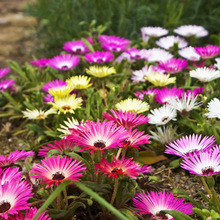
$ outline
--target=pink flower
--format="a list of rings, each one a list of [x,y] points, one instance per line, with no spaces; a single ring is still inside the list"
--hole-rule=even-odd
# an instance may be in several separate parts
[[[15,80],[11,79],[7,79],[5,80],[0,80],[0,91],[6,91],[4,90],[12,88],[12,85],[15,84]]]
[[[77,54],[81,54],[89,52],[89,50],[82,40],[77,40],[79,41],[69,41],[64,44],[63,49],[67,51],[68,52],[76,53]]]
[[[160,89],[155,88],[157,89],[151,88],[149,89],[145,91],[146,90],[141,90],[140,92],[138,91],[133,94],[138,98],[138,99],[143,100],[145,95],[149,95],[153,97],[156,95],[159,90]]]
[[[137,127],[137,126],[148,122],[149,120],[146,116],[142,115],[137,115],[137,113],[129,112],[124,111],[124,113],[122,110],[118,111],[115,111],[111,109],[110,112],[111,110],[112,115],[106,112],[102,114],[104,118],[115,123],[119,126],[121,125],[125,127],[126,128],[128,128],[133,127],[131,128]]]
[[[42,58],[42,59],[30,61],[30,64],[40,67],[44,67],[48,66],[49,59],[45,58]]]
[[[45,103],[54,103],[54,99],[53,95],[49,94],[48,94],[44,96],[44,99]]]
[[[83,176],[83,172],[86,168],[83,163],[82,165],[80,160],[79,162],[77,159],[73,161],[72,159],[74,159],[72,157],[68,158],[66,156],[62,158],[58,157],[53,157],[52,155],[52,157],[41,160],[42,165],[38,163],[33,166],[31,171],[29,172],[31,173],[33,178],[38,178],[43,180],[40,182],[46,182],[49,188],[54,182],[57,185],[62,182],[63,182],[68,179],[75,181],[79,181],[79,177]]]
[[[10,72],[10,68],[4,68],[0,69],[0,78],[2,78]]]
[[[176,210],[182,212],[186,214],[191,214],[193,210],[192,209],[193,205],[189,203],[184,203],[183,204],[184,200],[183,198],[179,199],[175,198],[173,194],[171,193],[166,193],[165,191],[159,192],[161,193],[150,191],[152,192],[143,193],[139,193],[132,199],[134,203],[133,204],[133,205],[138,213],[151,215],[151,219],[157,219],[166,220],[164,219],[174,220],[171,215],[165,214],[161,214],[159,213],[163,210]]]
[[[204,47],[195,47],[195,51],[200,55],[202,59],[209,59],[214,57],[220,53],[220,46],[210,45],[208,45]]]
[[[114,55],[111,52],[107,51],[96,51],[92,53],[87,53],[85,56],[86,61],[90,63],[103,63],[112,61],[114,59]]]
[[[143,59],[142,52],[142,51],[136,48],[130,48],[126,50],[125,53],[129,54],[131,60],[132,59],[136,60]]]
[[[142,173],[146,173],[153,172],[149,166],[144,166],[144,170],[137,162],[136,164],[133,158],[125,159],[125,156],[124,156],[120,159],[116,159],[115,155],[113,161],[112,160],[110,164],[105,158],[102,158],[101,162],[95,165],[94,169],[98,169],[99,170],[95,172],[97,173],[101,172],[104,175],[108,175],[108,177],[117,178],[120,176],[126,176],[136,179],[136,176],[139,176],[141,172]]]
[[[44,84],[43,89],[42,87],[43,91],[48,92],[50,88],[51,89],[60,89],[64,86],[67,86],[67,83],[66,82],[62,80],[57,79],[55,80],[49,81],[48,83]]]
[[[104,121],[105,122],[100,122],[98,119],[96,123],[92,121],[88,121],[83,124],[79,125],[76,125],[77,129],[70,129],[71,134],[67,136],[67,139],[74,141],[76,145],[80,145],[82,147],[81,151],[86,150],[91,150],[90,154],[91,153],[97,150],[99,150],[102,152],[107,149],[112,148],[117,148],[121,146],[122,146],[122,141],[126,140],[127,138],[126,136],[127,132],[124,127],[120,126],[119,128],[113,121],[108,122]]]
[[[187,61],[179,58],[177,59],[178,58],[173,58],[171,59],[160,63],[159,66],[160,67],[165,70],[168,74],[172,74],[180,72],[187,66]]]
[[[2,186],[5,182],[9,182],[14,181],[20,182],[22,176],[22,172],[19,172],[19,167],[14,168],[10,167],[9,167],[2,169],[1,167],[0,170],[0,183]]]
[[[187,95],[191,94],[195,96],[200,94],[203,93],[204,89],[204,87],[200,87],[192,90],[187,90],[186,95],[189,96]]]
[[[70,54],[63,54],[56,56],[49,60],[48,65],[52,67],[53,68],[61,70],[67,70],[71,69],[75,66],[79,64],[80,60],[80,58],[76,56],[74,56]]]

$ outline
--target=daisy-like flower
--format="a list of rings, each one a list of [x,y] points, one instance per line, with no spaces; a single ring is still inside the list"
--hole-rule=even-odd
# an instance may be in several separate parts
[[[78,76],[74,76],[66,80],[67,84],[71,86],[72,88],[77,89],[85,89],[90,87],[91,85],[92,87],[92,83],[90,83],[91,79],[92,78],[82,75]]]
[[[151,135],[150,134],[150,139],[152,139],[159,142],[164,145],[165,144],[166,144],[174,140],[176,136],[176,133],[177,127],[171,128],[173,127],[168,127],[162,126],[164,127],[156,127],[157,131],[151,131],[151,130],[149,131]]]
[[[65,150],[70,150],[72,151],[75,146],[75,144],[66,139],[62,139],[58,141],[56,141],[55,139],[54,144],[47,144],[47,146],[42,146],[40,150],[39,151],[38,156],[45,157],[46,157],[49,151],[52,150],[56,150],[61,154],[63,154]]]
[[[143,100],[144,96],[145,95],[149,95],[153,97],[156,95],[159,90],[160,89],[155,88],[157,89],[151,88],[149,89],[145,91],[146,90],[141,90],[141,92],[137,91],[137,93],[136,91],[134,95],[138,98],[138,99]]]
[[[96,52],[89,53],[88,52],[85,56],[86,61],[90,63],[103,63],[112,61],[114,59],[114,55],[111,52],[107,51],[94,51]]]
[[[205,151],[209,150],[214,146],[215,142],[216,141],[214,136],[208,137],[210,136],[204,136],[206,137],[202,138],[202,135],[194,134],[191,135],[182,137],[183,138],[178,139],[175,141],[169,143],[169,145],[166,145],[166,148],[165,153],[170,154],[176,155],[182,157],[188,156],[188,154],[192,152]]]
[[[141,30],[142,36],[145,35],[143,36],[156,37],[160,37],[168,34],[169,31],[168,30],[161,27],[154,27],[150,26],[148,27],[142,27]]]
[[[164,69],[167,73],[172,74],[181,72],[187,65],[187,61],[179,58],[177,59],[178,58],[173,58],[169,60],[168,60],[165,62],[161,62],[159,65],[160,67]]]
[[[9,167],[2,169],[0,167],[0,183],[2,186],[5,182],[9,182],[14,181],[20,182],[22,176],[22,172],[19,172],[19,167],[14,168],[10,167]]]
[[[30,65],[31,64],[35,66],[41,67],[45,67],[48,66],[49,59],[47,58],[42,58],[42,59],[30,61]]]
[[[23,215],[20,211],[18,214],[14,215],[11,217],[9,217],[9,220],[32,220],[39,210],[35,207],[30,207],[30,208],[26,210],[25,215]],[[47,212],[43,212],[36,220],[51,220],[51,218],[45,213]]]
[[[52,88],[48,90],[49,91],[47,92],[55,97],[63,97],[67,96],[72,92],[74,88],[73,89],[72,85],[68,85],[68,83],[65,87],[65,85],[61,87],[57,88]]]
[[[136,48],[130,48],[126,50],[125,53],[129,54],[130,58],[130,59],[135,60],[143,59],[142,52],[142,51]]]
[[[149,110],[149,106],[150,107],[148,103],[137,99],[136,98],[130,99],[132,98],[127,98],[129,99],[123,100],[115,105],[115,108],[118,110],[122,110],[124,113],[124,111],[136,113],[138,114]]]
[[[177,116],[176,110],[167,105],[165,105],[157,109],[151,110],[149,116],[148,114],[149,122],[147,123],[152,124],[154,124],[158,126],[159,125],[163,125],[167,124],[170,120],[176,120],[176,116]]]
[[[81,151],[86,150],[91,150],[90,153],[95,152],[93,151],[99,150],[102,152],[107,149],[111,148],[115,148],[122,147],[122,141],[126,140],[127,138],[127,132],[123,126],[119,126],[119,127],[112,121],[106,122],[108,121],[100,122],[98,119],[97,122],[90,121],[86,121],[86,122],[79,125],[78,125],[76,129],[69,129],[71,130],[71,134],[67,136],[67,139],[74,141],[76,145],[80,145],[82,147]]]
[[[176,77],[170,77],[170,74],[165,75],[165,74],[158,73],[155,73],[147,75],[144,77],[155,86],[158,87],[156,86],[162,87],[167,85],[172,84],[176,82]]]
[[[190,112],[192,110],[197,108],[202,105],[202,102],[197,102],[197,99],[198,95],[194,96],[194,94],[188,94],[184,93],[180,98],[176,96],[177,97],[172,97],[171,99],[167,101],[168,105],[180,112],[187,111],[185,112]]]
[[[116,159],[115,155],[113,161],[112,160],[110,164],[105,158],[102,158],[101,163],[96,164],[94,168],[99,170],[95,172],[98,173],[100,172],[104,174],[102,175],[108,175],[108,177],[117,178],[120,176],[126,176],[136,179],[136,177],[140,175],[140,173],[146,173],[153,172],[150,166],[144,166],[144,170],[137,162],[136,164],[133,158],[125,159],[125,156],[124,156],[120,159]]]
[[[149,137],[148,133],[147,135],[143,135],[144,133],[144,131],[141,131],[143,132],[136,130],[138,129],[134,129],[132,132],[132,128],[130,128],[126,131],[128,131],[128,138],[124,141],[123,146],[123,148],[127,149],[128,148],[135,148],[139,149],[138,145],[150,144]]]
[[[81,54],[89,52],[89,50],[85,44],[82,40],[77,40],[79,41],[69,41],[64,44],[63,49],[67,51],[67,52],[71,52],[77,54]]]
[[[206,67],[200,67],[202,68],[198,68],[195,70],[191,70],[189,73],[192,78],[195,78],[203,82],[208,82],[216,79],[220,77],[220,70],[217,70]]]
[[[75,119],[72,117],[71,118],[67,118],[67,121],[64,121],[64,123],[65,125],[60,124],[60,128],[57,129],[58,131],[62,133],[63,134],[59,137],[63,138],[72,133],[70,131],[69,129],[74,128],[76,129],[77,128],[76,125],[79,125],[79,122]]]
[[[191,94],[195,96],[200,94],[203,93],[204,89],[204,87],[200,87],[192,90],[187,90],[186,95],[189,96],[187,95]]]
[[[0,215],[3,219],[7,219],[10,217],[7,215],[11,215],[16,214],[21,210],[29,209],[29,207],[30,203],[26,202],[31,198],[32,198],[33,193],[31,192],[31,188],[26,182],[22,181],[23,182],[15,181],[9,181],[11,182],[6,182],[2,185],[0,185]]]
[[[148,122],[149,120],[146,116],[142,115],[137,115],[137,113],[130,112],[119,110],[121,111],[115,111],[111,109],[110,112],[111,110],[112,115],[108,113],[104,113],[102,114],[104,118],[115,123],[119,126],[124,126],[126,128],[132,128],[137,127],[137,126]]]
[[[5,91],[6,89],[10,89],[11,88],[14,83],[15,85],[15,80],[11,79],[7,79],[5,80],[0,80],[0,91]]]
[[[165,88],[160,89],[160,90],[158,89],[156,94],[154,98],[156,101],[162,104],[164,104],[168,102],[171,98],[176,97],[180,98],[182,94],[184,91],[184,89],[174,87],[172,88],[165,87]]]
[[[173,194],[171,193],[167,193],[163,191],[159,193],[158,192],[150,191],[152,192],[143,193],[139,193],[132,199],[134,203],[133,204],[133,205],[138,213],[151,215],[151,219],[159,219],[163,220],[165,219],[174,220],[174,218],[168,214],[161,214],[159,213],[163,210],[176,210],[182,212],[186,214],[191,214],[193,210],[193,208],[192,210],[193,205],[189,203],[184,203],[183,204],[184,200],[183,198],[179,199],[175,198]]]
[[[220,58],[218,57],[219,58],[215,58],[216,64],[215,62],[214,67],[216,67],[219,71],[220,69]]]
[[[10,68],[4,68],[0,69],[0,78],[2,78],[10,72]]]
[[[40,182],[46,182],[49,188],[54,182],[57,185],[63,182],[68,179],[75,181],[79,181],[81,179],[77,178],[83,176],[83,172],[86,168],[81,162],[76,159],[74,161],[72,157],[68,158],[66,156],[62,158],[58,157],[60,156],[54,157],[52,155],[52,157],[41,160],[42,165],[38,163],[33,166],[31,171],[29,172],[31,173],[33,178],[38,178],[43,180]]]
[[[49,94],[46,94],[44,97],[45,104],[46,103],[54,103],[54,99],[53,95]]]
[[[216,118],[220,119],[220,110],[219,112],[220,106],[220,100],[216,98],[213,99],[209,102],[207,108],[208,106],[208,113],[205,113],[205,115],[209,118]]]
[[[208,35],[208,31],[203,27],[198,25],[183,25],[173,30],[176,33],[182,36],[188,37],[193,36],[198,37],[196,38],[204,37]]]
[[[48,83],[44,84],[43,88],[42,86],[43,91],[48,92],[49,89],[55,89],[53,90],[57,89],[61,89],[63,86],[67,86],[67,82],[66,82],[62,80],[57,79],[55,80],[49,81]]]
[[[114,63],[117,63],[115,62],[120,63],[124,60],[126,60],[130,62],[131,60],[130,55],[127,53],[124,52],[122,53],[115,59]]]
[[[27,118],[33,120],[41,120],[47,118],[47,116],[51,114],[55,114],[57,112],[53,109],[50,109],[46,111],[35,109],[33,110],[27,109],[24,111],[22,111],[24,119],[25,118]]]
[[[184,40],[184,39],[177,36],[175,36],[171,35],[173,36],[169,36],[161,38],[157,41],[156,40],[156,44],[162,48],[163,48],[167,50],[171,49],[172,47],[173,49],[174,44],[177,44],[178,46],[178,48],[182,48],[187,47],[188,43],[188,42]]]
[[[184,48],[178,51],[179,55],[183,57],[188,60],[192,61],[196,61],[200,60],[200,56],[196,51],[194,47],[189,46],[189,47]]]
[[[17,162],[17,161],[25,159],[34,155],[34,152],[32,151],[23,151],[25,150],[19,151],[17,150],[11,153],[7,156],[5,156],[1,155],[0,158],[0,167],[3,167],[8,166],[13,163]]]
[[[101,46],[105,49],[112,52],[121,52],[125,50],[130,44],[130,40],[127,40],[127,39],[116,36],[110,36],[104,35],[100,35],[99,38],[100,43],[101,41]]]
[[[75,94],[71,94],[73,95],[70,95],[62,97],[55,97],[54,99],[54,103],[52,103],[53,107],[53,109],[55,109],[59,111],[58,113],[60,114],[62,111],[65,115],[67,112],[74,113],[74,110],[78,109],[76,108],[81,108],[82,103],[83,101],[81,97],[78,98],[77,99]]]
[[[86,73],[90,75],[92,75],[98,78],[102,78],[116,73],[116,71],[114,67],[110,67],[104,66],[101,67],[97,66],[90,66],[89,69],[86,69]]]
[[[198,53],[202,59],[209,59],[214,57],[220,53],[220,46],[212,45],[208,45],[204,47],[195,47],[196,54],[197,53]]]
[[[188,154],[187,157],[184,157],[182,162],[181,165],[182,168],[188,170],[190,173],[201,176],[211,176],[220,173],[220,158],[219,147],[215,147],[212,151],[205,151],[193,152]]]
[[[146,60],[150,62],[164,62],[174,57],[173,56],[173,55],[166,51],[160,48],[153,48],[148,50],[144,49],[140,52],[142,52],[142,57]]]
[[[63,71],[71,69],[75,66],[79,64],[80,60],[80,58],[76,56],[74,56],[70,54],[62,54],[57,56],[56,56],[51,59],[49,59],[48,65],[53,68],[56,69],[63,70]]]

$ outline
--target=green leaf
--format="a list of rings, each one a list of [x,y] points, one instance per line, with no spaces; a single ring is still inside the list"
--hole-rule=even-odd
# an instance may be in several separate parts
[[[124,214],[124,215],[128,217],[129,220],[138,220],[138,217],[131,211],[127,209],[120,209],[118,210]]]
[[[91,44],[88,42],[89,41],[84,38],[82,38],[82,40],[87,47],[91,52],[94,52],[95,51]]]
[[[50,150],[47,154],[47,158],[48,156],[49,158],[55,154],[60,154],[60,152],[58,150],[54,149]]]
[[[27,124],[26,127],[27,128],[30,130],[37,132],[42,132],[42,127],[36,124],[30,123],[31,124]]]
[[[179,211],[175,210],[165,210],[161,211],[161,213],[166,214],[168,214],[174,217],[175,220],[193,220],[192,218],[185,214]]]
[[[15,70],[15,72],[16,72],[23,78],[27,81],[29,81],[29,80],[26,75],[26,73],[22,70],[17,62],[13,61],[8,61],[8,64],[11,69]]]
[[[7,97],[8,101],[9,101],[15,105],[16,106],[20,105],[19,104],[11,95],[6,92],[2,91],[1,93],[5,96],[6,99]]]

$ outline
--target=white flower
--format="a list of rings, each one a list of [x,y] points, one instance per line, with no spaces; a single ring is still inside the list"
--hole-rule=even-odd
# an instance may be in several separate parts
[[[117,63],[115,62],[120,63],[124,60],[132,61],[131,60],[130,55],[127,53],[123,52],[120,56],[117,57],[114,63]]]
[[[147,50],[145,49],[141,50],[142,56],[145,59],[150,62],[158,62],[156,61],[161,62],[159,61],[163,62],[164,62],[174,57],[173,56],[173,55],[166,51],[162,49],[158,48],[154,48]]]
[[[171,36],[164,37],[160,39],[157,41],[156,42],[157,45],[167,50],[171,49],[173,47],[175,43],[178,43],[178,48],[183,48],[187,46],[188,44],[188,42],[184,40],[184,39],[177,36],[175,36],[171,35]]]
[[[220,71],[218,70],[211,69],[206,67],[200,67],[202,68],[198,68],[195,70],[190,71],[189,73],[191,77],[196,78],[203,82],[207,82],[211,81],[220,77]]]
[[[142,27],[141,30],[142,36],[156,37],[160,37],[165,35],[168,34],[169,31],[168,30],[161,27],[154,27],[148,26],[150,27]]]
[[[175,29],[174,28],[174,32],[182,36],[186,36],[187,37],[192,36],[196,36],[197,38],[202,37],[204,37],[208,35],[208,32],[204,27],[196,25],[183,25],[179,27]]]
[[[184,110],[188,112],[192,110],[193,109],[197,108],[203,103],[201,102],[196,102],[198,95],[194,96],[195,95],[190,93],[188,94],[184,93],[182,97],[180,98],[176,97],[172,97],[167,103],[173,108],[180,112],[184,111]]]
[[[164,125],[170,121],[171,120],[176,120],[175,118],[177,115],[176,110],[167,105],[165,105],[157,109],[155,109],[150,111],[151,114],[148,115],[150,125],[151,124],[160,125]]]
[[[185,48],[184,48],[178,51],[179,55],[185,58],[186,59],[193,61],[197,61],[200,60],[200,55],[196,53],[195,49],[193,49],[195,48],[190,46]]]
[[[24,119],[25,118],[36,120],[44,119],[50,114],[55,114],[57,111],[53,109],[49,109],[48,111],[44,111],[40,109],[41,110],[36,109],[32,110],[28,109],[25,110],[27,111],[22,111]]]
[[[217,63],[213,65],[219,70],[220,70],[220,58],[215,58],[215,60]]]
[[[220,100],[216,98],[212,99],[208,104],[208,110],[209,112],[205,114],[208,118],[216,118],[220,119]]]

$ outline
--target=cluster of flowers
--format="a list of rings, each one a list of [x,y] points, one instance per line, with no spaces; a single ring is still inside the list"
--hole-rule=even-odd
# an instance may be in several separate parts
[[[15,87],[14,89],[13,85],[15,82],[15,80],[11,79],[2,79],[10,72],[10,68],[3,68],[1,69],[0,70],[0,91],[5,91],[7,89],[15,90]]]

